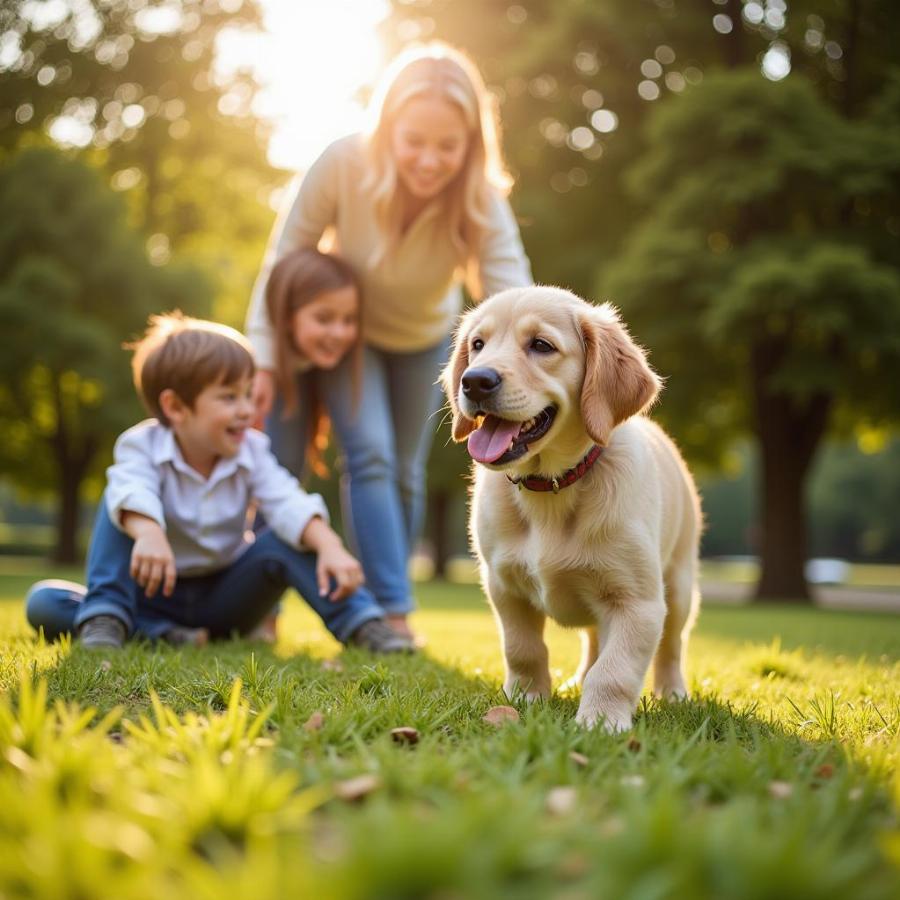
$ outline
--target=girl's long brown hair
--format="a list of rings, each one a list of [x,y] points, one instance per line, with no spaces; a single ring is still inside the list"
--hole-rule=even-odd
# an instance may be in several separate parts
[[[306,397],[298,398],[296,378],[296,365],[298,354],[293,342],[293,316],[297,310],[314,301],[324,293],[352,286],[361,300],[360,283],[353,269],[341,258],[310,248],[302,248],[286,254],[272,269],[266,287],[266,306],[276,337],[276,379],[283,398],[283,413],[285,417],[297,410],[301,398],[307,405],[310,424],[305,455],[311,470],[320,476],[328,475],[322,454],[329,443],[330,421],[315,378],[306,378]],[[362,356],[362,344],[359,336],[350,351],[354,394],[354,403],[358,403]]]

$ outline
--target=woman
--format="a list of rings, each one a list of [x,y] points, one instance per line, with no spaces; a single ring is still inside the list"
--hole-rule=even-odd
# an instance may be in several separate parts
[[[445,44],[434,43],[401,55],[388,70],[372,99],[370,129],[332,143],[309,169],[279,220],[248,312],[247,331],[260,365],[253,392],[259,414],[265,418],[277,458],[296,471],[302,464],[298,450],[304,444],[298,424],[283,417],[276,405],[274,337],[264,300],[268,268],[293,248],[318,245],[323,238],[357,271],[363,295],[363,353],[361,391],[356,405],[352,365],[346,360],[332,371],[315,373],[345,459],[344,519],[370,588],[397,631],[409,635],[407,616],[414,606],[406,567],[424,511],[424,468],[435,426],[433,416],[442,402],[436,381],[448,351],[450,333],[462,303],[462,281],[478,299],[505,288],[532,284],[530,269],[506,194],[512,182],[502,165],[492,101],[476,68],[464,55]]]

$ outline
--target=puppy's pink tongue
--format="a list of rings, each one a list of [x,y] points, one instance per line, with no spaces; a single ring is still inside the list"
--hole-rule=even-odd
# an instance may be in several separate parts
[[[511,439],[519,433],[521,423],[505,420],[493,415],[487,415],[480,428],[471,433],[468,439],[467,448],[471,457],[480,463],[492,463],[503,455],[509,447]]]

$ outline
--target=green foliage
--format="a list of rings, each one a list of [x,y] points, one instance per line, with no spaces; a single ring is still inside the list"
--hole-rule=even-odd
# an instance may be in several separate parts
[[[500,702],[500,660],[495,625],[475,587],[424,585],[417,626],[431,640],[427,654],[384,662],[356,649],[340,654],[310,611],[289,600],[276,649],[241,641],[180,650],[136,644],[106,656],[69,643],[49,646],[27,633],[17,595],[22,578],[0,575],[0,894],[40,897],[149,896],[220,898],[306,896],[331,898],[611,896],[633,898],[891,898],[899,877],[896,782],[900,713],[894,686],[900,674],[900,647],[889,617],[781,609],[705,608],[692,644],[689,678],[695,697],[689,703],[663,704],[645,698],[631,735],[581,731],[572,720],[578,696],[560,690],[548,704],[518,705],[522,721],[497,729],[481,721],[486,709]],[[579,657],[574,635],[552,626],[547,632],[557,687]],[[375,775],[374,790],[356,802],[339,800],[340,782],[362,774]],[[421,737],[415,746],[396,744],[388,732],[398,725],[414,726]],[[572,806],[550,809],[547,799],[554,788],[570,789]],[[305,724],[319,711],[321,727]]]
[[[662,412],[694,453],[710,446],[711,429],[690,429],[705,384],[735,407],[726,420],[740,422],[748,401],[743,388],[751,348],[760,342],[776,338],[785,350],[765,390],[803,398],[823,391],[853,406],[856,416],[897,417],[896,396],[880,374],[900,360],[900,273],[877,233],[887,234],[885,219],[870,223],[869,206],[893,188],[900,158],[900,126],[888,131],[838,117],[798,76],[773,85],[750,71],[712,77],[677,101],[660,107],[648,130],[648,151],[631,172],[631,183],[648,211],[605,284],[641,337],[653,350],[654,361],[670,378]],[[714,433],[727,440],[733,433],[719,428]]]
[[[0,15],[0,30],[10,62],[0,80],[0,151],[47,141],[60,117],[78,122],[78,134],[73,140],[115,189],[127,195],[131,224],[145,235],[155,261],[180,260],[201,268],[216,289],[215,317],[240,327],[273,214],[269,206],[270,193],[285,182],[286,174],[273,170],[264,159],[269,127],[250,111],[257,87],[247,70],[226,75],[214,69],[216,42],[222,30],[257,28],[261,15],[255,0],[178,0],[163,5],[162,22],[159,16],[160,5],[149,0],[97,0],[79,4],[10,4]]]
[[[7,438],[0,449],[2,471],[14,476],[18,484],[40,493],[75,496],[84,478],[99,464],[104,464],[115,435],[141,416],[128,375],[128,358],[121,345],[141,332],[150,313],[176,307],[202,314],[207,311],[209,288],[198,273],[182,267],[155,267],[148,262],[141,239],[126,225],[124,202],[105,185],[97,171],[51,148],[31,148],[8,158],[0,170],[0,204],[5,214],[0,229],[0,330],[15,338],[6,342],[1,361],[0,418]]]

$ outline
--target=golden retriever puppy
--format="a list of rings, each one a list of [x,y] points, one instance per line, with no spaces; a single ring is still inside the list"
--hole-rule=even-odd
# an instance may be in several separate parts
[[[530,699],[549,697],[551,682],[543,631],[547,615],[564,626],[584,628],[582,660],[575,678],[583,688],[576,721],[589,727],[601,722],[610,731],[629,729],[651,660],[655,660],[654,689],[661,696],[686,697],[683,663],[686,640],[698,606],[697,565],[701,512],[693,481],[674,444],[659,427],[641,414],[656,398],[661,384],[610,305],[594,306],[563,289],[539,287],[502,291],[465,315],[457,331],[452,357],[442,377],[452,412],[454,440],[465,441],[476,464],[469,526],[484,586],[500,627],[506,670],[504,690],[511,698],[518,689]]]

